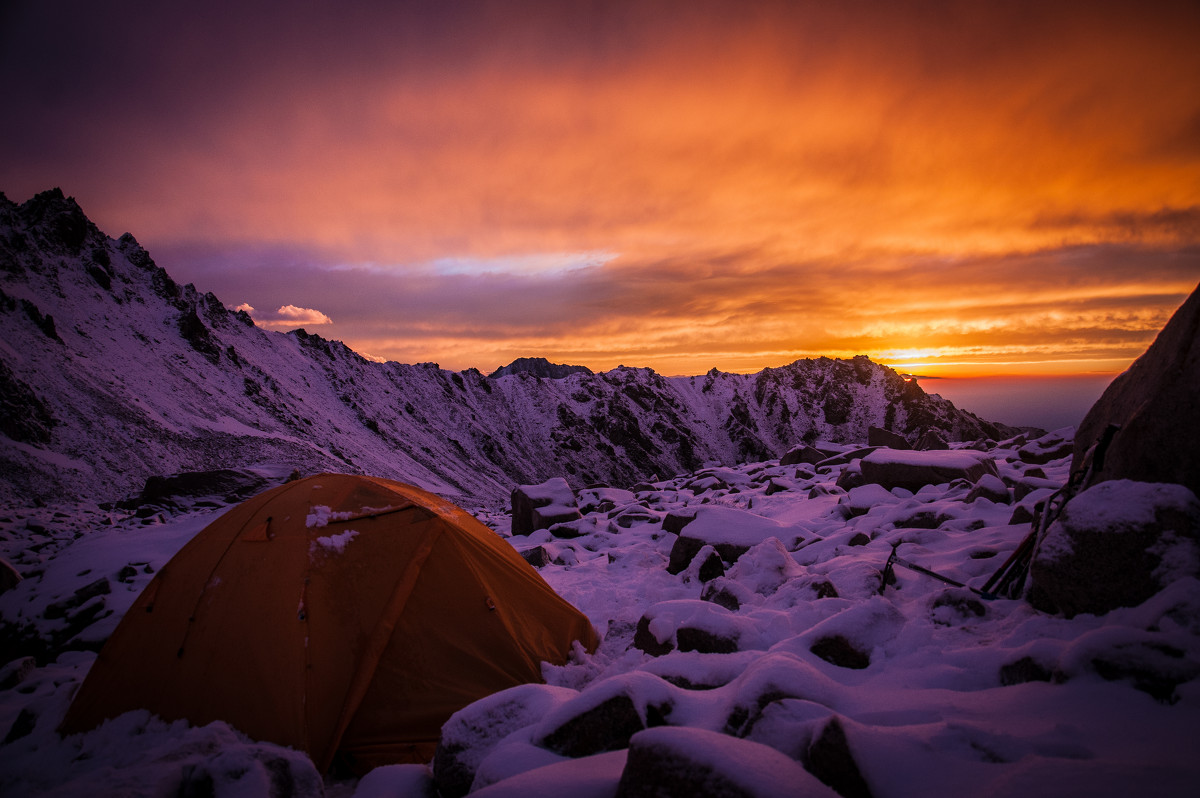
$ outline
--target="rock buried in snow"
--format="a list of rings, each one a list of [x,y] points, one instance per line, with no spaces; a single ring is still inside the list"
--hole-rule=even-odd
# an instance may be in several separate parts
[[[803,760],[806,768],[823,783],[831,787],[844,798],[870,798],[872,794],[860,770],[846,735],[843,724],[838,717],[834,715],[812,741],[804,755]]]
[[[556,524],[577,520],[582,517],[574,493],[564,478],[558,477],[536,485],[525,485],[516,487],[511,493],[512,525],[512,535],[528,535],[539,529],[547,529]]]
[[[1034,465],[1042,465],[1071,455],[1074,448],[1074,428],[1066,427],[1049,433],[1025,444],[1018,449],[1018,456],[1022,462]]]
[[[682,573],[704,546],[709,545],[727,562],[733,563],[752,547],[770,538],[777,538],[786,547],[794,549],[804,539],[800,529],[744,510],[718,506],[697,507],[695,518],[682,528],[672,548],[667,571],[672,574]]]
[[[966,503],[972,503],[982,498],[1000,504],[1007,504],[1011,502],[1011,498],[1008,487],[999,477],[989,474],[985,474],[975,484],[966,498]]]
[[[1031,565],[1031,602],[1047,610],[1057,609],[1070,617],[1082,613],[1102,614],[1121,606],[1137,606],[1174,580],[1200,574],[1200,500],[1183,485],[1116,480],[1095,485],[1071,499],[1039,543]]]
[[[934,485],[946,483],[959,479],[965,479],[973,483],[986,474],[998,476],[998,471],[993,460],[985,455],[965,450],[937,451],[899,451],[887,449],[879,449],[863,457],[860,463],[863,482],[878,484],[889,490],[898,487],[916,492],[925,485]]]
[[[703,796],[707,798],[792,798],[796,796],[837,796],[835,792],[821,783],[797,762],[768,746],[702,729],[682,727],[664,727],[639,732],[631,738],[627,761],[616,792],[617,798],[649,798],[653,796]]]
[[[500,691],[477,701],[453,714],[442,727],[441,737],[433,761],[433,772],[439,791],[444,798],[459,798],[469,792],[480,762],[505,736],[516,730],[533,724],[552,710],[574,698],[578,694],[567,688],[538,684],[526,684]]]
[[[560,755],[572,757],[587,756],[628,747],[631,736],[644,729],[665,724],[673,705],[671,692],[674,688],[662,679],[647,673],[633,673],[599,682],[547,715],[534,731],[533,740],[534,744]]]
[[[732,653],[738,650],[742,634],[743,620],[726,608],[717,603],[700,600],[681,599],[661,602],[650,607],[639,622],[635,639],[635,646],[655,657],[676,648],[681,651],[697,651],[703,653]]]

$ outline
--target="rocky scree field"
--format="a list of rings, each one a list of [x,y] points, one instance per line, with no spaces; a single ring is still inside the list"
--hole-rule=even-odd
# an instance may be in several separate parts
[[[559,478],[521,488],[518,515],[482,507],[474,511],[522,554],[558,592],[586,613],[603,638],[599,650],[543,672],[547,683],[519,686],[468,705],[444,724],[440,752],[431,764],[377,768],[360,781],[323,779],[304,756],[216,724],[197,729],[132,712],[86,734],[61,739],[54,731],[98,647],[152,573],[235,497],[167,494],[117,510],[84,503],[9,510],[0,519],[0,546],[28,577],[0,598],[5,637],[34,647],[0,672],[0,790],[6,795],[151,794],[276,795],[604,796],[649,794],[906,796],[911,795],[1185,795],[1198,780],[1193,735],[1200,726],[1200,596],[1194,535],[1160,532],[1150,595],[1103,611],[1063,613],[977,592],[1027,534],[1034,513],[1069,477],[1071,429],[1030,441],[1025,436],[923,453],[815,442],[824,458],[814,463],[773,460],[704,470],[627,489],[596,487],[573,491]],[[1195,495],[1121,479],[1075,496],[1034,565],[1060,562],[1073,527],[1146,528],[1162,508],[1199,518]],[[886,584],[883,569],[892,553],[964,585],[960,588],[902,566]],[[895,480],[913,462],[925,465],[926,484],[888,487],[873,479]],[[245,475],[245,479],[283,480],[282,472]]]

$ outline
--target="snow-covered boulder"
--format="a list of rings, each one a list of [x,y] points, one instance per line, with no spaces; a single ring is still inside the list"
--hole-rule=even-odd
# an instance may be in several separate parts
[[[698,600],[671,600],[656,604],[649,608],[640,620],[635,638],[635,646],[653,655],[659,655],[673,649],[723,654],[737,652],[741,647],[740,642],[748,625],[745,620],[719,604]]]
[[[522,485],[515,488],[511,493],[512,527],[512,535],[527,535],[539,529],[547,529],[555,524],[577,520],[582,518],[574,492],[564,478],[557,477],[536,485]]]
[[[733,563],[750,548],[770,538],[777,538],[790,548],[795,548],[805,537],[802,530],[745,510],[720,506],[697,507],[695,518],[682,528],[671,550],[668,572],[674,574],[682,573],[705,545],[712,546],[726,562]]]
[[[440,740],[433,762],[433,772],[439,791],[444,798],[459,798],[470,791],[479,765],[489,752],[506,736],[519,729],[532,725],[553,710],[576,697],[577,693],[570,689],[541,684],[526,684],[503,690],[471,704],[451,716],[443,726]]]
[[[1028,442],[1020,447],[1017,452],[1019,459],[1026,464],[1041,465],[1070,456],[1074,448],[1075,432],[1074,427],[1066,427],[1051,432],[1039,438]]]
[[[1047,609],[1057,609],[1069,617],[1082,613],[1103,614],[1118,607],[1139,605],[1173,581],[1200,574],[1200,500],[1182,485],[1115,480],[1094,485],[1071,499],[1039,544],[1030,568],[1032,582],[1031,601]]]
[[[938,451],[900,451],[889,449],[878,449],[863,457],[860,464],[863,482],[881,485],[889,490],[899,487],[915,492],[925,485],[934,485],[952,482],[957,479],[965,479],[973,483],[986,474],[998,476],[998,471],[994,462],[987,454],[966,450]]]
[[[656,676],[647,673],[635,672],[602,680],[545,716],[532,730],[532,743],[561,756],[580,757],[626,748],[632,736],[643,729],[665,724],[670,715],[678,689]]]
[[[837,796],[835,792],[821,783],[794,760],[768,746],[706,730],[682,727],[662,727],[639,732],[631,739],[627,761],[616,794],[617,798],[632,798],[636,796],[674,795],[717,796],[723,798],[782,798],[794,796]]]
[[[986,474],[979,478],[966,498],[966,503],[972,503],[981,498],[1000,504],[1007,504],[1011,502],[1011,497],[1008,486],[998,477],[990,474]]]

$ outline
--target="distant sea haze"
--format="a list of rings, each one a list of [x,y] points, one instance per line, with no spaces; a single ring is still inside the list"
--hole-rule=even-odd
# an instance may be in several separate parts
[[[939,394],[959,407],[986,419],[1016,426],[1034,426],[1049,430],[1078,425],[1090,408],[1117,375],[1107,373],[1063,376],[1012,376],[957,378],[938,378],[918,377],[918,382],[926,393]]]

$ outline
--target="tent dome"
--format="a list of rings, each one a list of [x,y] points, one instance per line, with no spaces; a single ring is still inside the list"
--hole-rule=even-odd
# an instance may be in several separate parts
[[[575,641],[593,651],[599,640],[587,618],[555,593],[509,544],[461,508],[419,488],[385,479],[324,473],[278,486],[228,510],[183,547],[150,582],[102,649],[60,727],[64,733],[83,731],[128,710],[146,709],[167,720],[184,719],[198,725],[222,719],[249,736],[306,751],[323,772],[338,758],[359,772],[384,763],[430,761],[445,719],[470,702],[517,684],[541,681],[541,662],[565,663]]]

